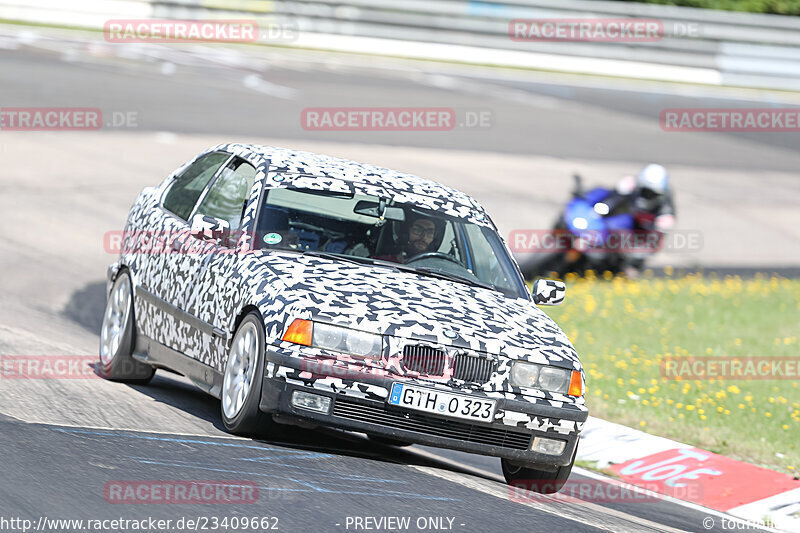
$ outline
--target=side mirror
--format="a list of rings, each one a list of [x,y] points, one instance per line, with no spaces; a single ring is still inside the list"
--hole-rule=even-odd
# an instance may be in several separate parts
[[[207,215],[197,214],[192,218],[191,231],[191,235],[196,238],[204,240],[214,241],[218,243],[226,243],[230,237],[230,224],[226,221],[221,220]]]
[[[538,305],[560,305],[563,301],[565,297],[566,287],[564,282],[546,279],[537,279],[533,285],[532,294],[534,303]]]

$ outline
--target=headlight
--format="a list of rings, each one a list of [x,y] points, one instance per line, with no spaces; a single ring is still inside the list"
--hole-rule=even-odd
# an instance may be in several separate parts
[[[346,352],[352,354],[362,356],[377,355],[381,355],[381,337],[378,335],[357,331],[349,330],[345,337]]]
[[[342,351],[344,339],[348,332],[345,328],[319,323],[313,323],[312,345],[319,347]]]
[[[542,365],[519,361],[515,361],[512,366],[510,382],[512,386],[532,388],[537,388],[542,390],[575,396],[583,395],[582,384],[582,377],[580,372],[547,365]]]
[[[518,362],[514,362],[511,373],[511,384],[515,386],[532,388],[537,386],[541,365]]]
[[[539,377],[539,386],[543,389],[554,392],[566,393],[568,389],[570,377],[570,371],[560,368],[550,366],[546,366],[541,369]]]
[[[380,356],[382,352],[382,336],[329,324],[299,319],[295,319],[287,330],[282,339],[299,344],[346,353],[362,357],[371,356]],[[310,335],[299,335],[298,332],[305,333],[309,331]]]

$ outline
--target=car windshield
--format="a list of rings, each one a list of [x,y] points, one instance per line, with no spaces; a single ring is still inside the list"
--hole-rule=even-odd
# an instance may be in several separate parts
[[[528,298],[526,288],[506,249],[493,229],[407,203],[396,202],[392,199],[360,194],[348,194],[304,189],[275,188],[267,190],[256,229],[257,246],[262,249],[277,249],[324,256],[340,260],[374,264],[422,275],[441,278],[494,290],[514,298]]]

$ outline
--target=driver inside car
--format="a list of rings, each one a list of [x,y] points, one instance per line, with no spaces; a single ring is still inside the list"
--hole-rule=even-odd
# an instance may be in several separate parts
[[[400,225],[398,239],[399,245],[396,250],[391,253],[377,256],[373,258],[398,263],[404,263],[408,260],[421,254],[436,251],[441,240],[441,237],[438,238],[437,224],[434,220],[428,217],[419,215],[411,219]]]

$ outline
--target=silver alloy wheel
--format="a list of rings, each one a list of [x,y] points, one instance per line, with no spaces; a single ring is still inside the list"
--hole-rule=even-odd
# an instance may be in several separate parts
[[[114,283],[106,305],[101,332],[100,358],[103,365],[109,365],[117,353],[125,333],[125,328],[128,322],[132,304],[130,297],[130,282],[127,274],[122,274]]]
[[[234,338],[226,368],[222,389],[222,406],[225,416],[230,420],[237,416],[240,412],[249,395],[258,360],[258,337],[255,323],[245,322]]]

